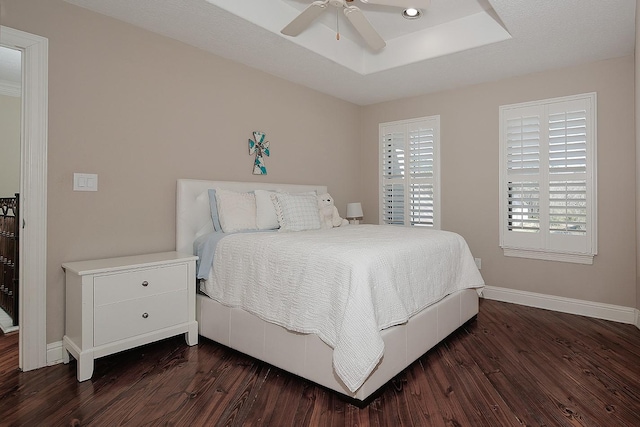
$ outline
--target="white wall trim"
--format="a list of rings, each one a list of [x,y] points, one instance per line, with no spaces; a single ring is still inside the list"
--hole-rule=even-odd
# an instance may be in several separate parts
[[[516,290],[506,288],[487,286],[482,293],[482,297],[487,299],[556,311],[623,323],[630,324],[637,324],[637,310],[631,307],[627,307],[549,295]]]
[[[626,322],[623,320],[627,317],[628,308],[614,305],[596,303],[568,298],[556,297],[554,296],[514,290],[505,288],[499,288],[492,286],[486,286],[481,294],[483,298],[499,301],[558,311],[603,319],[605,317],[595,316],[591,316],[587,313],[594,313],[594,310],[584,310],[583,307],[591,307],[606,308],[608,312],[619,313],[615,318],[607,318],[605,319],[623,323],[634,323],[640,330],[640,310],[631,309],[632,322]],[[62,353],[64,349],[61,341],[51,343],[47,344],[47,366],[56,365],[63,362]],[[565,309],[557,309],[561,304]],[[632,318],[635,310],[635,319]],[[539,304],[537,305],[531,304],[531,302]]]
[[[541,250],[532,250],[504,247],[503,250],[504,256],[524,258],[543,260],[554,261],[591,265],[593,264],[594,254],[585,254],[563,253]]]
[[[48,39],[7,27],[0,27],[2,46],[23,50],[23,93],[20,194],[20,212],[24,226],[20,230],[20,247],[19,286],[20,298],[19,323],[20,327],[19,346],[19,366],[24,372],[46,366],[47,362],[46,327],[46,272],[47,202],[47,146],[48,124]]]
[[[63,362],[63,353],[64,349],[62,340],[56,342],[47,344],[47,351],[46,358],[47,366],[55,365]]]

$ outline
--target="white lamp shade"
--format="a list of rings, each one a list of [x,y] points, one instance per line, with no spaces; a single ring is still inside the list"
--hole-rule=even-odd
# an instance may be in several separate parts
[[[360,202],[356,202],[358,203],[348,203],[347,205],[347,209],[346,218],[359,218],[363,217],[363,212],[362,207]]]

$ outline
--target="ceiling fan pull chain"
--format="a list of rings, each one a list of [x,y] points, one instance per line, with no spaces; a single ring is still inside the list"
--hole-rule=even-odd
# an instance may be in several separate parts
[[[336,27],[337,29],[336,40],[340,41],[339,24],[339,10],[340,9],[336,8]]]

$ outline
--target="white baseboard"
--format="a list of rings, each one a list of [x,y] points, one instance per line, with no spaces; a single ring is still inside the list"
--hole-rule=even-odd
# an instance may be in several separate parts
[[[63,359],[63,345],[61,341],[56,342],[47,344],[47,354],[46,356],[47,366],[51,366],[57,364],[62,363]]]
[[[5,334],[11,333],[19,330],[19,326],[15,326],[12,318],[0,307],[0,330]]]
[[[633,324],[640,329],[640,310],[626,307],[567,298],[490,286],[486,286],[482,293],[482,298],[511,303],[579,315],[624,323]],[[63,346],[62,341],[47,344],[47,366],[63,363]]]
[[[512,303],[555,311],[629,324],[634,324],[640,328],[640,311],[634,308],[555,296],[490,286],[486,286],[481,294],[483,298],[504,302]]]

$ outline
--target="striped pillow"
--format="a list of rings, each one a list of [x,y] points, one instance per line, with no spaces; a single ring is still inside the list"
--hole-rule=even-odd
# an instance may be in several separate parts
[[[299,231],[320,229],[321,225],[317,200],[315,192],[310,192],[306,193],[298,193],[294,194],[288,193],[273,193],[271,197],[274,203],[280,227],[280,231]]]

